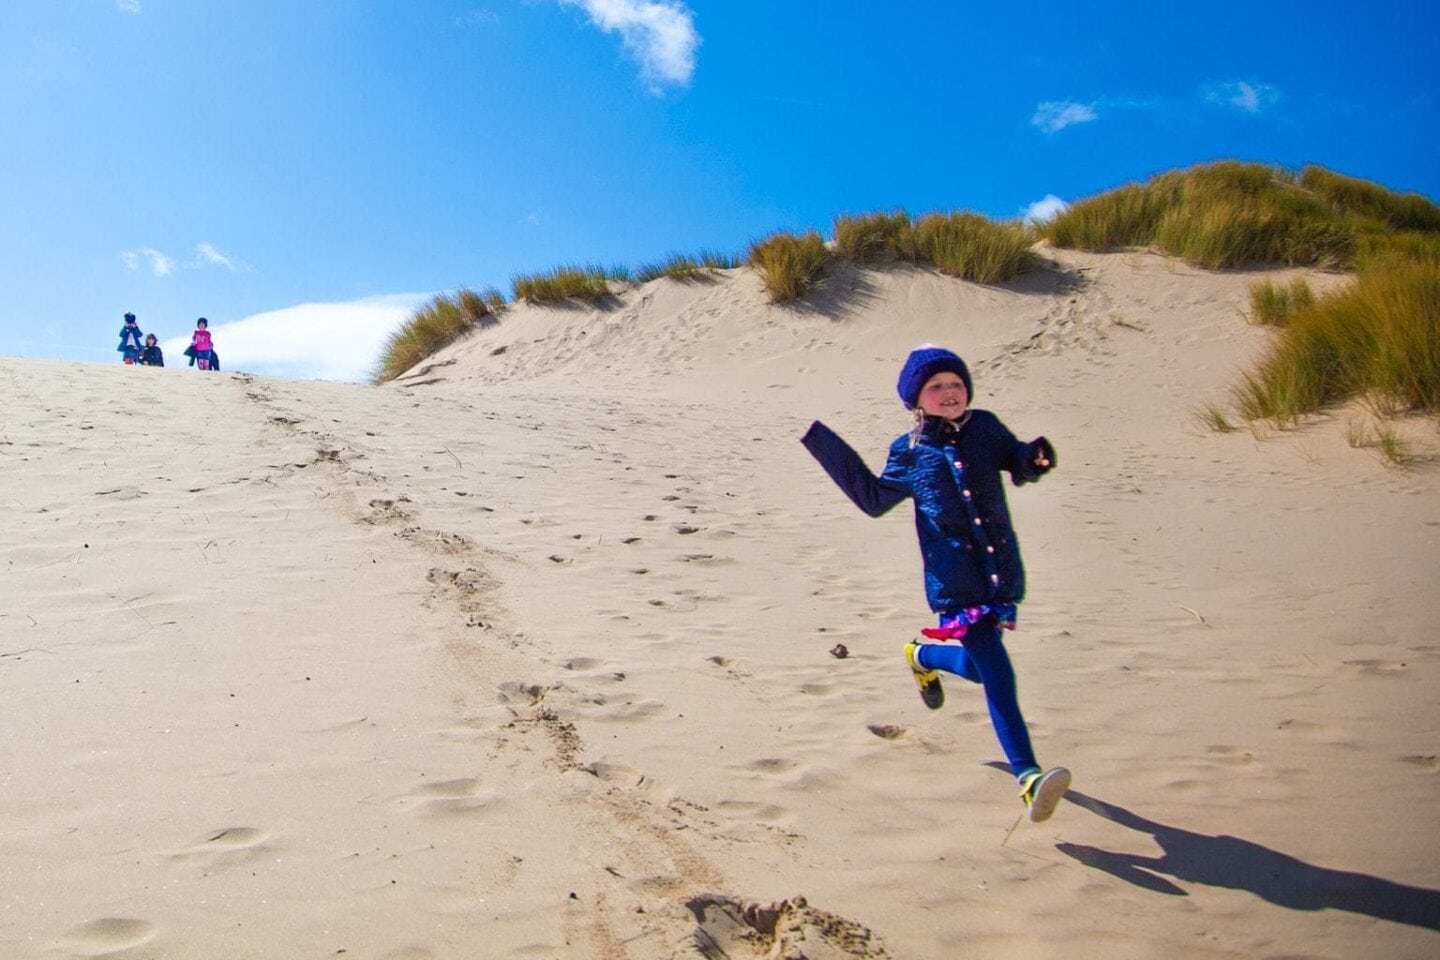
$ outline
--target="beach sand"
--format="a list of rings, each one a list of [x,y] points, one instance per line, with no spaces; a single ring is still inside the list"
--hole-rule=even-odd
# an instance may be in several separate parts
[[[1218,402],[1271,335],[1245,321],[1251,272],[1208,273],[1150,253],[1095,255],[1045,250],[1046,267],[1004,287],[979,287],[908,266],[836,267],[802,307],[769,306],[752,271],[625,289],[601,309],[521,306],[383,388],[190,371],[0,359],[0,695],[0,957],[245,958],[1048,958],[1432,958],[1440,954],[1440,444],[1433,418],[1400,420],[1415,459],[1401,469],[1347,443],[1351,407],[1282,432],[1205,430],[1194,412]],[[943,711],[924,709],[900,651],[928,623],[909,506],[874,521],[856,511],[796,441],[813,417],[826,421],[880,468],[888,441],[909,426],[893,385],[907,350],[931,340],[969,360],[978,396],[1021,437],[1049,436],[1060,465],[1039,484],[1009,491],[1030,590],[1009,644],[1040,760],[1074,770],[1073,793],[1047,823],[1026,821],[977,689],[950,678]],[[1345,277],[1286,270],[1327,289]]]

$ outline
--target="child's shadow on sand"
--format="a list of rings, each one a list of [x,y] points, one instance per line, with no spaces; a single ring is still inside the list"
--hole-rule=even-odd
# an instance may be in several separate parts
[[[1066,800],[1123,827],[1152,835],[1164,851],[1163,856],[1153,857],[1107,851],[1088,845],[1057,843],[1058,850],[1082,863],[1153,892],[1185,897],[1186,891],[1159,874],[1190,882],[1247,891],[1281,907],[1299,910],[1337,909],[1440,931],[1440,891],[1404,885],[1365,874],[1330,869],[1311,865],[1288,855],[1236,837],[1206,835],[1151,821],[1123,808],[1071,790]]]

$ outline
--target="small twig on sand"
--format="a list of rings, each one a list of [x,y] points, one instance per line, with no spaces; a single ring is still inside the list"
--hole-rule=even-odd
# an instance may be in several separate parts
[[[1025,814],[1018,815],[1015,821],[1007,832],[1001,844],[1002,847],[1006,846],[1023,819]]]
[[[458,467],[463,468],[463,464],[460,458],[452,451],[447,447],[443,447],[444,451],[450,455],[455,461]]]
[[[1200,624],[1208,626],[1208,623],[1203,616],[1193,609],[1187,606],[1180,605],[1180,608],[1188,612],[1194,616]]]

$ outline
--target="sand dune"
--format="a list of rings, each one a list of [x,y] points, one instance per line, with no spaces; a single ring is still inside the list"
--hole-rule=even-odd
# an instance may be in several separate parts
[[[1344,410],[1279,435],[1211,434],[1193,420],[1266,342],[1244,319],[1249,273],[1208,274],[1151,254],[1048,253],[1052,265],[1005,288],[978,287],[912,268],[838,269],[803,308],[770,307],[745,269],[689,286],[665,280],[622,292],[605,309],[520,307],[384,388],[2,359],[0,598],[0,957],[465,957],[1433,957],[1440,948],[1439,438],[1430,419],[1401,423],[1419,458],[1401,471],[1347,445]],[[978,694],[953,683],[943,712],[922,707],[899,651],[927,619],[908,507],[876,522],[856,513],[795,440],[812,417],[824,418],[879,466],[886,443],[908,425],[892,386],[907,349],[933,339],[970,359],[978,397],[1019,433],[1053,439],[1060,469],[1010,496],[1031,579],[1012,649],[1040,758],[1075,770],[1075,790],[1049,823],[1024,822]]]

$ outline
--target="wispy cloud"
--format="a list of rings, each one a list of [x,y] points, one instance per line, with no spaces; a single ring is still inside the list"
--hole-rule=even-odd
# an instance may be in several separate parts
[[[1053,134],[1070,126],[1096,121],[1098,117],[1094,104],[1085,104],[1067,101],[1048,101],[1038,105],[1031,119],[1032,124],[1047,134]]]
[[[154,276],[160,277],[167,276],[173,273],[175,268],[175,260],[159,250],[147,247],[120,252],[119,257],[126,269],[133,271],[138,270],[143,264],[148,263]]]
[[[201,242],[196,246],[197,260],[188,266],[195,268],[210,265],[219,266],[231,272],[250,272],[250,268],[245,263],[223,253],[212,244],[208,242]]]
[[[358,382],[367,380],[375,366],[386,337],[435,294],[388,294],[345,302],[311,303],[255,314],[233,322],[212,322],[209,326],[223,369],[290,377]],[[184,365],[183,349],[190,342],[188,334],[162,343],[169,365]]]
[[[1022,220],[1027,223],[1046,223],[1069,208],[1069,204],[1053,194],[1047,194],[1044,198],[1028,205],[1022,213]]]
[[[1275,105],[1281,97],[1281,91],[1275,86],[1253,81],[1208,81],[1200,87],[1200,97],[1210,103],[1233,108],[1252,114],[1258,114]]]
[[[155,248],[144,247],[120,252],[119,257],[126,269],[135,271],[148,264],[153,274],[158,277],[171,276],[178,267],[187,270],[197,270],[209,267],[219,267],[231,272],[250,273],[253,269],[243,261],[222,252],[212,243],[206,241],[196,244],[194,258],[179,264],[173,257]]]
[[[130,15],[139,15],[143,12],[140,0],[116,0],[116,8],[122,13]]]
[[[702,40],[694,28],[693,14],[685,4],[674,0],[557,0],[560,4],[580,7],[587,12],[593,24],[608,33],[619,33],[625,47],[640,63],[643,77],[653,93],[661,93],[664,85],[687,86],[695,70],[695,53]]]

